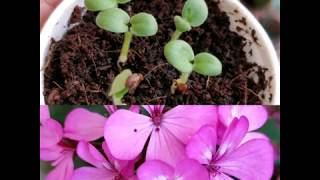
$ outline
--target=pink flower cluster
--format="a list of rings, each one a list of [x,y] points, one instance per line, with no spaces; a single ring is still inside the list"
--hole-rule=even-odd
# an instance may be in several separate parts
[[[271,178],[273,171],[274,154],[272,146],[268,138],[264,135],[253,131],[263,126],[269,115],[263,106],[223,106],[185,105],[177,106],[167,111],[164,110],[164,106],[156,105],[150,106],[131,106],[129,110],[110,106],[105,106],[110,115],[106,117],[82,108],[75,109],[67,115],[63,126],[57,121],[51,118],[47,106],[40,106],[40,160],[49,161],[54,168],[47,176],[45,180],[195,180],[231,180],[235,178],[243,180],[267,180]],[[90,165],[75,169],[73,159],[76,155]]]

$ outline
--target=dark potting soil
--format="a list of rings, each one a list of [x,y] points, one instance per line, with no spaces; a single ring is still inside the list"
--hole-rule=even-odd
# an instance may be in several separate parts
[[[180,14],[184,3],[184,0],[136,0],[125,5],[119,6],[131,15],[141,12],[146,12],[154,15],[159,25],[159,32],[153,37],[133,37],[127,63],[122,69],[129,68],[135,73],[141,73],[145,77],[133,94],[127,94],[123,100],[128,104],[166,104],[170,105],[187,104],[261,104],[261,98],[270,98],[258,94],[268,86],[269,82],[265,75],[266,69],[247,61],[246,53],[242,48],[249,42],[243,37],[229,30],[230,20],[226,13],[219,10],[217,0],[206,0],[209,8],[209,16],[206,22],[201,26],[183,34],[180,38],[186,41],[193,47],[195,54],[206,51],[216,55],[221,61],[223,65],[223,73],[215,78],[192,73],[188,82],[188,90],[183,94],[177,92],[171,95],[170,88],[173,80],[179,78],[179,72],[168,64],[163,54],[164,45],[169,41],[175,29],[173,17]],[[107,95],[114,77],[119,73],[117,62],[123,40],[124,34],[117,34],[105,31],[95,25],[96,13],[86,12],[81,19],[82,9],[76,8],[70,22],[75,23],[59,41],[52,40],[47,60],[48,64],[45,70],[44,95],[47,104],[112,104],[112,99]],[[252,74],[258,77],[258,83],[251,78]]]

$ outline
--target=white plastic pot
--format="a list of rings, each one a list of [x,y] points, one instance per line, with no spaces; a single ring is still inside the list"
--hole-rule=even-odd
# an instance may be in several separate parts
[[[270,39],[265,31],[261,25],[254,16],[250,13],[248,9],[241,4],[239,0],[221,0],[220,7],[223,11],[227,12],[231,20],[230,28],[236,32],[235,29],[236,26],[244,27],[244,29],[253,28],[256,32],[256,36],[260,45],[254,43],[249,47],[245,47],[245,50],[252,49],[253,56],[248,56],[249,61],[255,62],[263,67],[269,68],[266,74],[268,78],[271,74],[274,77],[271,83],[271,87],[265,91],[266,97],[265,102],[262,104],[269,105],[280,105],[280,62],[277,56],[276,52]],[[51,37],[58,41],[64,34],[68,28],[67,24],[70,16],[73,10],[76,5],[84,6],[83,0],[64,0],[56,9],[51,15],[44,26],[40,34],[40,70],[43,65],[45,61],[50,43]],[[40,103],[41,105],[45,104],[43,93],[43,71],[40,71]],[[245,26],[238,22],[234,21],[243,18],[241,17],[245,17],[247,21],[247,25]],[[251,35],[242,31],[238,33],[250,40],[252,39]],[[272,93],[273,97],[270,103],[268,99],[270,93]],[[234,12],[235,8],[239,12],[237,13]],[[134,4],[134,1],[130,2]]]

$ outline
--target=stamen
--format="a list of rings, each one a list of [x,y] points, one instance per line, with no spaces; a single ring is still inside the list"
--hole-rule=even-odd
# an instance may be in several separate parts
[[[214,177],[222,173],[219,171],[221,167],[219,166],[214,165],[212,161],[211,163],[207,165],[207,168],[210,174],[210,176]]]
[[[160,126],[162,119],[162,113],[161,106],[154,106],[154,108],[151,114],[151,117],[153,122],[156,126]]]

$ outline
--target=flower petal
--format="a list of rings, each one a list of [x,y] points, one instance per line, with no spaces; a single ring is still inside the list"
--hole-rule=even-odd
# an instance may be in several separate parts
[[[196,180],[194,179],[201,180],[209,180],[209,176],[208,172],[198,161],[190,159],[186,159],[178,163],[175,169],[175,175],[174,175],[176,179],[191,180]]]
[[[129,160],[131,161],[123,160],[119,160],[113,157],[110,151],[110,150],[105,142],[103,142],[102,145],[102,147],[108,159],[108,160],[118,172],[122,172],[121,173],[124,177],[128,178],[134,175],[134,168],[135,160]]]
[[[116,172],[110,171],[106,169],[100,168],[86,167],[82,167],[80,168],[75,170],[72,176],[71,180],[114,180],[114,177],[117,175]]]
[[[148,161],[147,161],[140,166],[137,171],[137,176],[139,180],[167,180],[172,178],[174,173],[174,169],[169,165],[164,162],[157,160],[150,160]]]
[[[92,112],[87,110],[83,108],[77,108],[70,112],[67,116],[65,120],[65,129],[64,127],[65,134],[64,136],[71,139],[80,141],[81,140],[89,141],[93,141],[103,137],[103,132],[104,126],[106,119],[107,118],[97,113]]]
[[[216,150],[216,141],[217,139],[216,130],[214,127],[206,125],[207,126],[204,126],[193,136],[189,142],[186,147],[186,153],[189,158],[198,160],[201,164],[207,164],[211,161]]]
[[[53,146],[49,148],[40,148],[40,160],[45,161],[52,161],[58,159],[62,154],[63,148],[57,145],[55,146]]]
[[[40,107],[40,123],[42,124],[45,120],[50,119],[50,115],[48,106],[42,105]]]
[[[177,162],[178,162],[186,158],[184,146],[184,144],[180,141],[170,132],[164,127],[160,127],[158,131],[156,130],[153,131],[148,145],[146,157],[147,160],[160,160],[172,166],[175,166]]]
[[[61,141],[63,134],[63,129],[60,123],[52,119],[47,119],[45,122],[44,120],[42,124],[40,127],[40,148],[48,148],[55,145],[60,141]]]
[[[85,141],[82,141],[78,143],[77,148],[77,153],[80,158],[85,161],[98,168],[102,168],[106,166],[103,164],[109,164],[109,163],[104,157],[94,146],[89,143]]]
[[[128,180],[139,180],[137,176],[135,175],[133,176],[128,178]]]
[[[118,111],[118,107],[114,105],[104,105],[105,108],[109,114],[110,114],[114,113],[117,109]],[[140,106],[138,105],[131,105],[129,108],[130,111],[137,113],[139,113],[140,110]]]
[[[140,112],[140,106],[138,105],[131,105],[129,108],[129,110],[133,112],[138,113]]]
[[[151,133],[153,125],[149,117],[126,110],[121,109],[118,110],[109,117],[105,125],[104,136],[111,153],[114,157],[120,160],[131,160],[136,158],[142,150],[148,138]]]
[[[180,105],[170,110],[163,115],[163,125],[167,127],[169,131],[173,133],[179,140],[186,144],[193,135],[204,125],[209,125],[216,126],[217,118],[217,110],[216,106],[208,105]]]
[[[210,178],[210,180],[234,180],[234,179],[227,175],[223,173],[217,173],[213,175],[211,173]]]
[[[62,162],[66,161],[66,159],[73,159],[74,151],[73,149],[67,148],[63,148],[63,151],[61,152],[61,156],[50,164],[53,166],[57,166],[58,165]]]
[[[219,118],[222,123],[227,126],[229,126],[234,118],[240,118],[241,116],[245,116],[248,118],[249,124],[249,131],[255,130],[263,126],[267,120],[268,118],[268,113],[265,107],[260,105],[225,105],[223,106],[219,106],[218,110]]]
[[[61,161],[55,167],[48,175],[45,179],[48,180],[70,180],[71,177],[74,169],[73,158],[72,160],[72,155],[68,156],[67,156]]]
[[[227,128],[222,122],[218,121],[217,124],[217,144],[220,145],[223,137]]]
[[[227,128],[221,141],[221,144],[217,152],[216,159],[221,158],[219,157],[223,156],[237,148],[240,143],[245,136],[248,131],[249,122],[248,121],[246,117],[242,116],[241,115],[240,119],[235,118],[228,128]]]
[[[105,143],[107,142],[103,142],[102,144],[102,148],[105,154],[108,159],[108,160],[110,163],[110,164],[114,165],[112,164],[116,164],[116,161],[120,161],[122,160],[118,160],[114,157],[113,157],[107,144]]]
[[[272,146],[269,141],[261,139],[256,139],[247,142],[227,155],[223,157],[218,161],[217,160],[216,165],[220,167],[219,171],[220,171],[233,176],[239,179],[257,179],[258,176],[260,180],[269,180],[273,173],[273,150]]]
[[[245,143],[251,140],[256,139],[260,139],[269,140],[269,138],[265,135],[261,133],[257,132],[249,132],[249,134],[248,132],[242,140],[240,144],[240,145]]]

